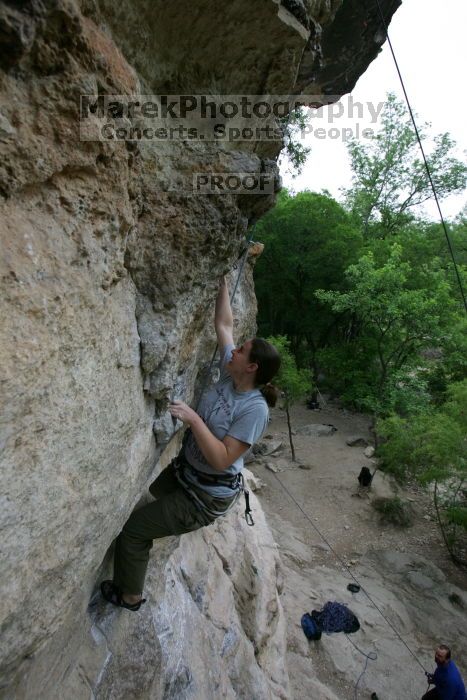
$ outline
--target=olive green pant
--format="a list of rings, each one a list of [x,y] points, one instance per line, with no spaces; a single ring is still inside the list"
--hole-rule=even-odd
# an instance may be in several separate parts
[[[177,480],[172,462],[149,487],[149,491],[157,500],[133,512],[127,521],[116,541],[114,560],[114,574],[113,581],[122,593],[137,595],[142,594],[149,557],[149,553],[153,545],[153,540],[169,536],[190,532],[212,523],[215,519],[199,509]],[[197,488],[196,493],[206,504],[215,510],[224,510],[232,499],[218,499]]]

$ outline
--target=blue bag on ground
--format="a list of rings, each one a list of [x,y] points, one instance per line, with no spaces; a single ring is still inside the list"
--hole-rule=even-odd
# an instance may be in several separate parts
[[[339,632],[343,632],[348,634],[356,632],[360,627],[359,621],[353,612],[344,604],[333,602],[327,602],[321,611],[312,610],[311,617],[321,631],[329,633]]]
[[[319,640],[321,637],[321,631],[318,626],[309,613],[305,613],[301,618],[301,622],[302,628],[307,638],[311,640]]]

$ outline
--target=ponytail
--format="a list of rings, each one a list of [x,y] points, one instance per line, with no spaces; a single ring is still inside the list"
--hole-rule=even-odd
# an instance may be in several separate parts
[[[267,384],[259,388],[261,393],[265,399],[269,407],[273,408],[276,404],[280,394],[279,389],[270,383]]]
[[[253,338],[249,356],[250,362],[255,362],[258,366],[256,373],[255,382],[261,393],[270,407],[274,407],[279,397],[279,390],[269,382],[276,375],[279,370],[281,362],[280,354],[274,346],[262,338]]]

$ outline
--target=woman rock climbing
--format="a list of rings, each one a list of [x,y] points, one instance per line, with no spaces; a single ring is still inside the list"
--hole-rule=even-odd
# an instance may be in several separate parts
[[[234,505],[242,488],[241,473],[244,455],[261,436],[268,423],[269,413],[268,406],[274,406],[278,391],[269,383],[279,369],[280,357],[276,349],[263,339],[253,338],[236,349],[233,342],[233,320],[227,285],[223,278],[216,301],[215,326],[221,358],[221,373],[219,382],[206,391],[196,412],[182,401],[174,401],[169,408],[171,414],[190,427],[180,455],[163,471],[150,487],[150,492],[157,500],[133,512],[116,541],[113,580],[104,581],[101,585],[102,596],[112,604],[134,611],[138,610],[144,601],[142,595],[149,555],[154,539],[186,533],[210,524]]]

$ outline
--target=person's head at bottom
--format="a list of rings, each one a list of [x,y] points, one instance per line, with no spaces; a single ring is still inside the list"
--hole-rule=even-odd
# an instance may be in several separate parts
[[[442,667],[446,666],[451,658],[451,651],[449,647],[445,644],[441,644],[436,648],[435,653],[435,661],[438,667]]]

